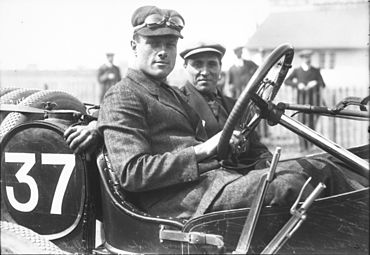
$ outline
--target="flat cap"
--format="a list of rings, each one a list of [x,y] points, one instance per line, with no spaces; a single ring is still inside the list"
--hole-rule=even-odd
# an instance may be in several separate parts
[[[221,60],[226,51],[226,48],[220,44],[216,43],[209,42],[205,42],[199,41],[201,42],[195,42],[187,46],[180,54],[180,56],[184,59],[186,59],[193,55],[204,52],[214,52],[220,55]]]
[[[131,21],[132,25],[134,28],[134,32],[144,36],[155,36],[170,35],[174,35],[178,37],[183,38],[180,32],[183,27],[185,23],[183,18],[177,11],[168,9],[162,9],[155,6],[142,6],[135,10],[132,16]]]
[[[244,47],[243,46],[239,46],[235,48],[234,47],[234,52],[238,52],[243,50]]]
[[[313,51],[309,50],[303,50],[299,52],[298,55],[298,56],[302,57],[311,56],[313,53]]]

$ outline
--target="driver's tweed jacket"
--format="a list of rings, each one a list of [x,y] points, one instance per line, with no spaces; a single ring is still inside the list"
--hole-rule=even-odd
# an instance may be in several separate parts
[[[128,69],[126,76],[106,93],[99,114],[98,128],[103,135],[109,158],[124,190],[135,193],[137,205],[150,214],[156,215],[186,218],[203,214],[225,185],[240,177],[236,172],[227,170],[217,170],[220,166],[216,159],[206,161],[201,163],[197,163],[193,146],[201,143],[207,139],[206,133],[199,117],[193,110],[182,103],[181,92],[176,93],[176,98],[165,85],[154,81],[140,71],[132,69]],[[210,171],[200,174],[200,169]]]

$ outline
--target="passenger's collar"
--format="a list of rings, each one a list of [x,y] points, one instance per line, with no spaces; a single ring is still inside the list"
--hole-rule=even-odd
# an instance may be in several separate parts
[[[203,94],[201,93],[204,98],[205,98],[207,102],[210,101],[214,101],[217,97],[217,99],[221,98],[221,94],[219,90],[218,89],[217,87],[215,91],[216,92],[210,93],[205,93]]]

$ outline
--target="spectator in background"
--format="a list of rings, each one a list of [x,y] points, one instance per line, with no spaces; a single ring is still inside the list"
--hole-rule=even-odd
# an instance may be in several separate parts
[[[311,65],[311,59],[313,52],[308,50],[304,50],[298,54],[301,59],[301,63],[300,67],[294,69],[290,75],[286,78],[285,84],[292,87],[297,89],[297,104],[321,105],[321,98],[322,88],[326,87],[320,72],[320,69],[316,68]],[[312,129],[315,129],[316,122],[318,117],[313,114],[299,114],[299,121],[306,125]],[[309,149],[311,145],[308,141],[300,137],[300,146],[302,152]]]
[[[121,80],[121,75],[119,67],[113,64],[114,58],[114,53],[106,53],[107,61],[108,62],[104,64],[99,68],[98,73],[98,81],[100,85],[100,102],[101,102],[104,96],[104,95],[109,88],[116,83]]]
[[[243,59],[243,47],[238,47],[234,49],[235,56],[236,54],[237,59],[236,63],[230,67],[229,72],[229,90],[228,95],[234,98],[238,98],[241,93],[258,67],[253,61],[249,60]]]

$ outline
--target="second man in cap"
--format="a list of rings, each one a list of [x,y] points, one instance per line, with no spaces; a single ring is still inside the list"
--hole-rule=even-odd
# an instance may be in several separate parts
[[[223,130],[226,121],[236,101],[235,99],[226,96],[217,88],[217,83],[220,78],[222,67],[222,59],[226,51],[225,47],[217,43],[203,41],[199,41],[189,45],[179,54],[184,60],[184,66],[187,76],[186,82],[182,85],[181,89],[185,95],[189,104],[199,115],[203,121],[208,137],[212,136]],[[252,132],[244,152],[238,160],[246,170],[268,167],[268,162],[272,156],[267,147],[260,142],[256,132]]]

